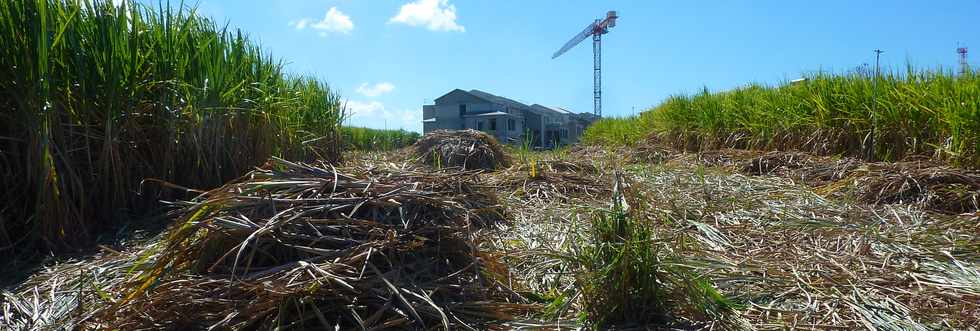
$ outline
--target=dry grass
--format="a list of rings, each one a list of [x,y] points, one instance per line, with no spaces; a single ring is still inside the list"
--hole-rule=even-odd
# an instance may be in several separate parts
[[[579,160],[574,161],[558,160],[535,160],[515,165],[489,175],[488,184],[497,185],[501,195],[518,195],[525,199],[539,199],[547,201],[567,201],[573,198],[591,197],[609,195],[612,185],[607,176],[590,162]]]
[[[479,131],[468,129],[455,131],[445,130],[436,130],[425,135],[417,142],[413,146],[415,156],[419,162],[436,168],[451,167],[458,167],[464,169],[485,169],[492,170],[506,167],[510,165],[510,157],[506,154],[502,145],[491,136]]]
[[[890,163],[882,162],[870,163],[851,158],[838,158],[813,156],[805,153],[787,152],[772,152],[741,162],[737,166],[741,172],[754,175],[776,175],[799,180],[816,188],[820,193],[852,195],[860,202],[871,204],[914,204],[931,211],[949,214],[975,213],[980,207],[980,171],[954,168],[934,162],[914,161]]]
[[[542,161],[530,161],[549,171],[578,172],[577,176],[592,180],[584,186],[598,188],[590,194],[561,194],[552,189],[543,189],[534,194],[525,194],[506,185],[498,185],[513,221],[501,226],[489,236],[491,249],[505,252],[504,261],[511,267],[512,277],[528,286],[530,297],[547,306],[537,322],[524,322],[522,326],[619,329],[739,327],[745,321],[731,314],[732,304],[717,293],[710,278],[704,277],[688,265],[684,247],[675,247],[673,243],[685,240],[657,225],[637,195],[621,180],[615,184],[613,171],[622,157],[614,153],[583,148],[570,151],[564,158],[545,153]],[[526,166],[514,167],[491,175],[490,182],[507,182],[506,177],[518,177],[529,183],[534,181]],[[548,183],[547,188],[556,187],[544,177],[537,181]],[[628,200],[629,211],[621,206]],[[589,159],[594,162],[577,165]]]
[[[76,287],[61,286],[52,277],[25,284],[22,290],[4,299],[4,306],[20,312],[5,314],[0,325],[79,325],[83,329],[152,329],[164,326],[179,328],[257,329],[286,328],[303,329],[452,328],[489,328],[504,321],[520,319],[538,309],[510,288],[517,285],[507,280],[507,269],[495,255],[479,250],[481,228],[503,221],[503,213],[495,195],[473,183],[474,172],[416,172],[409,167],[394,173],[390,164],[362,165],[341,170],[275,160],[263,168],[187,203],[175,213],[177,220],[164,239],[137,257],[119,259],[132,274],[112,273],[112,285],[70,294]],[[32,302],[34,290],[44,296],[51,290],[51,300],[68,311],[42,312],[39,320],[21,302]],[[95,258],[76,268],[82,275],[111,264],[109,259]],[[64,276],[87,289],[85,277]]]
[[[754,176],[779,176],[806,184],[825,195],[846,199],[852,199],[865,204],[913,204],[926,210],[947,214],[971,214],[980,210],[980,171],[953,167],[934,161],[870,162],[848,157],[821,156],[800,152],[764,152],[734,149],[713,150],[696,153],[685,153],[652,145],[639,148],[633,153],[633,160],[640,163],[661,164],[684,167],[710,166]]]
[[[533,319],[510,325],[515,328],[544,329],[584,328],[580,299],[575,294],[577,268],[568,263],[567,258],[582,244],[581,239],[586,237],[589,226],[590,213],[599,208],[608,207],[611,200],[611,183],[606,150],[590,148],[571,150],[568,154],[549,152],[525,153],[522,163],[497,172],[485,174],[487,183],[496,188],[511,221],[498,224],[487,233],[484,246],[487,250],[500,252],[502,259],[510,268],[510,276],[515,282],[525,285],[526,296],[546,306],[542,314]],[[563,181],[567,175],[582,186]],[[530,173],[531,163],[535,168],[535,177]]]
[[[103,246],[101,252],[86,258],[76,258],[65,260],[37,271],[28,279],[13,289],[3,291],[0,295],[0,330],[73,330],[79,327],[81,322],[91,317],[94,312],[114,302],[113,295],[123,289],[129,274],[141,265],[154,262],[156,255],[149,253],[159,249],[161,238],[157,237],[148,239],[124,242],[132,249],[119,251]]]
[[[696,314],[679,314],[674,322],[690,328],[823,329],[877,329],[892,330],[969,328],[980,322],[980,236],[980,215],[934,213],[930,205],[908,200],[888,203],[857,199],[858,188],[874,186],[844,180],[890,178],[866,171],[889,165],[792,153],[761,153],[736,150],[684,155],[664,148],[660,165],[626,165],[651,219],[661,220],[660,236],[672,238],[664,249],[686,257],[680,264],[716,284],[721,292],[739,306],[738,318],[728,317],[712,322],[698,322]],[[519,194],[503,194],[512,222],[495,232],[491,246],[507,253],[505,258],[514,278],[526,284],[547,305],[544,325],[583,326],[592,322],[580,295],[583,283],[575,283],[582,270],[564,260],[589,245],[590,214],[609,206],[609,194],[546,200]],[[606,159],[592,148],[574,149],[568,159]],[[609,172],[621,165],[613,163],[598,163],[600,172]],[[909,164],[892,164],[889,170],[909,169]],[[843,192],[826,193],[835,182]],[[919,168],[939,173],[938,168],[923,165]],[[955,174],[970,174],[961,170],[948,169]]]
[[[859,328],[901,330],[970,327],[980,323],[980,258],[977,216],[955,217],[929,213],[908,205],[864,206],[829,199],[791,181],[777,177],[750,177],[702,168],[669,167],[637,167],[632,171],[645,188],[647,198],[675,230],[691,234],[697,241],[677,244],[688,246],[703,259],[698,269],[714,278],[724,293],[747,306],[742,315],[760,329],[808,328],[826,329],[850,329]]]
[[[39,275],[4,299],[8,311],[2,325],[44,325],[43,320],[90,327],[150,328],[159,323],[194,322],[181,327],[221,326],[227,327],[359,328],[361,322],[380,328],[498,327],[515,329],[604,327],[620,329],[662,327],[694,329],[871,329],[894,330],[967,329],[980,322],[980,214],[946,214],[933,212],[929,204],[904,199],[894,202],[862,200],[860,193],[877,187],[861,180],[893,178],[888,171],[929,171],[945,174],[923,162],[919,168],[790,153],[763,154],[743,151],[686,154],[664,151],[663,163],[623,165],[623,152],[580,147],[571,151],[536,153],[520,164],[495,172],[421,166],[407,153],[358,153],[338,170],[279,161],[186,205],[168,239],[143,253],[107,254],[83,266],[61,266]],[[624,324],[623,316],[652,307],[638,302],[655,302],[658,307],[648,325]],[[628,194],[618,196],[613,188],[615,170],[624,168]],[[611,201],[625,201],[629,212],[618,215]],[[950,168],[947,176],[970,179],[970,173]],[[563,175],[588,181],[562,183]],[[529,164],[535,164],[537,176],[531,176]]]
[[[155,325],[180,325],[187,328],[210,327],[235,329],[284,327],[297,328],[461,328],[487,321],[512,319],[534,309],[503,282],[507,267],[477,249],[476,229],[500,220],[499,208],[491,195],[468,194],[479,189],[466,186],[459,176],[429,176],[417,181],[422,174],[371,176],[371,172],[349,175],[333,169],[279,161],[269,170],[258,171],[205,195],[182,210],[158,262],[135,278],[124,297],[93,319],[91,326],[127,329],[149,328]]]
[[[913,162],[902,162],[893,164],[876,163],[863,165],[849,172],[842,180],[852,183],[857,198],[863,202],[879,204],[912,204],[919,205],[928,210],[948,214],[975,213],[980,209],[980,171],[958,169],[941,165]],[[834,187],[830,186],[825,191],[833,191]]]

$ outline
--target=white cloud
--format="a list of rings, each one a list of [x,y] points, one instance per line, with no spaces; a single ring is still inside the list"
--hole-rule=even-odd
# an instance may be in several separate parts
[[[310,20],[305,18],[303,19],[291,21],[288,24],[289,26],[294,27],[298,30],[302,30],[309,24]]]
[[[376,97],[394,90],[395,86],[388,82],[382,82],[371,85],[368,83],[362,83],[356,90],[356,92],[368,97]]]
[[[369,116],[377,114],[384,110],[384,105],[381,103],[376,101],[364,102],[352,100],[346,101],[346,107],[347,115],[350,116],[358,115],[365,116]]]
[[[335,7],[331,7],[327,12],[324,18],[318,21],[308,18],[303,18],[298,20],[290,21],[288,25],[293,27],[299,30],[303,30],[308,27],[318,31],[318,35],[325,36],[329,33],[342,33],[347,34],[355,28],[351,18],[339,10]]]
[[[388,23],[397,23],[406,24],[412,26],[424,26],[428,29],[434,31],[453,31],[464,32],[466,28],[456,23],[456,9],[454,5],[449,4],[449,0],[417,0],[403,5],[402,5],[397,15],[390,19]]]
[[[383,103],[375,101],[362,101],[350,100],[346,102],[347,120],[344,125],[375,128],[378,129],[403,129],[411,131],[421,132],[421,110],[404,109],[400,110],[388,110]]]

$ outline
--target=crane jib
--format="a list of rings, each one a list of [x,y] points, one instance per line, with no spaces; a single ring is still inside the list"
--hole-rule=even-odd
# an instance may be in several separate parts
[[[564,44],[564,46],[553,54],[552,59],[556,58],[571,49],[589,36],[593,36],[594,72],[594,115],[597,119],[602,117],[602,104],[601,97],[602,93],[601,84],[601,36],[609,31],[609,28],[615,27],[618,16],[616,11],[608,11],[605,20],[596,20],[590,24],[580,33]]]
[[[583,31],[571,39],[560,49],[554,53],[552,59],[556,58],[575,46],[579,43],[587,38],[593,34],[596,28],[596,24],[597,23],[593,22],[586,27]]]

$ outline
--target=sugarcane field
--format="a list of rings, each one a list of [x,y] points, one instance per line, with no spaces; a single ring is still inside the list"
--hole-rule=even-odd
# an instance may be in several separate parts
[[[390,2],[296,1],[8,0],[0,8],[0,330],[980,330],[980,72],[971,65],[967,44],[976,44],[978,3],[778,2],[615,3],[533,1],[403,0]]]

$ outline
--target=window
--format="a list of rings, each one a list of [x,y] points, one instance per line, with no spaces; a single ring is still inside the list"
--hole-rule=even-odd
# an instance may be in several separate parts
[[[515,131],[516,129],[516,121],[513,119],[508,119],[508,130],[511,131]]]
[[[466,114],[466,105],[464,104],[460,104],[459,107],[459,115],[462,116]]]
[[[491,119],[489,123],[490,123],[490,130],[492,131],[496,131],[497,129],[497,119]]]
[[[482,121],[477,121],[477,130],[482,131],[484,127],[484,122]]]

